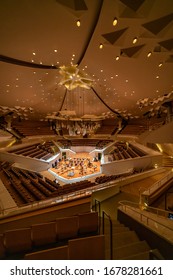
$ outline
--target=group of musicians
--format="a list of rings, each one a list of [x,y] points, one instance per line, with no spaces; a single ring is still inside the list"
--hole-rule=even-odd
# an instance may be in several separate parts
[[[80,176],[81,174],[81,176],[85,175],[90,172],[91,173],[97,172],[96,171],[98,166],[95,164],[93,163],[98,161],[98,160],[95,156],[95,159],[94,157],[91,163],[91,159],[87,157],[88,158],[67,158],[63,157],[62,159],[57,160],[52,164],[52,168],[53,168],[57,169],[57,173],[60,175],[65,173],[66,171],[68,177],[73,177],[75,173],[75,170],[78,170]]]

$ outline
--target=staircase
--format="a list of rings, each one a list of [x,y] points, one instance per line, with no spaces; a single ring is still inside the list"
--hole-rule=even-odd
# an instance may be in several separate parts
[[[166,167],[173,167],[173,157],[169,156],[164,156],[163,159],[163,166]]]
[[[118,221],[113,221],[112,224],[112,238],[112,259],[117,260],[149,260],[150,258],[150,250],[151,250],[149,246],[145,240],[141,241],[138,237],[136,233],[125,226]],[[110,258],[111,260],[110,241],[110,227],[109,220],[105,219],[104,231],[105,237],[105,259],[109,260]]]

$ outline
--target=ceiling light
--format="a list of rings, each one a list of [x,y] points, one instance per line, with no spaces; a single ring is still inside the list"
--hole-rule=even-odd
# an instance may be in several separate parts
[[[136,36],[133,40],[133,44],[136,44],[137,42],[137,38]]]
[[[118,61],[119,60],[119,56],[116,56],[116,60]]]
[[[115,17],[113,20],[113,24],[112,22],[113,26],[116,26],[118,22],[117,18]]]
[[[102,49],[103,48],[103,44],[101,43],[100,42],[99,48]]]
[[[164,64],[162,63],[160,63],[159,66],[160,67]]]
[[[33,55],[36,55],[35,51],[34,53],[33,51]]]
[[[62,75],[62,79],[60,83],[60,85],[64,85],[68,90],[72,90],[77,87],[81,87],[86,89],[90,89],[92,85],[93,81],[92,79],[88,78],[87,78],[85,73],[79,70],[79,68],[77,68],[77,65],[73,65],[71,66],[61,66],[60,69],[59,73]]]
[[[150,51],[147,55],[147,57],[150,57],[152,53]]]
[[[79,28],[81,24],[80,20],[77,20],[76,24]]]
[[[57,49],[54,49],[54,52],[57,52]]]

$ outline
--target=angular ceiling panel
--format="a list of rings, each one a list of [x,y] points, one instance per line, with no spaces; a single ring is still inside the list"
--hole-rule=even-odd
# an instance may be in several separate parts
[[[125,28],[114,32],[103,34],[102,35],[109,43],[113,45],[124,33],[128,28]]]
[[[160,42],[159,43],[160,45],[169,51],[172,51],[173,49],[173,38],[171,38],[171,39]]]
[[[131,9],[135,11],[137,11],[140,7],[145,1],[146,0],[137,0],[133,1],[125,0],[120,0],[122,3]]]
[[[146,45],[144,44],[138,46],[122,49],[121,50],[122,55],[123,53],[127,55],[128,57],[132,57],[138,52],[141,50],[142,50],[142,48]]]
[[[126,7],[120,15],[120,18],[141,18],[141,15],[140,15],[136,12],[132,10],[127,7],[127,9]]]
[[[156,35],[170,23],[173,19],[173,13],[170,14],[160,18],[153,21],[151,21],[142,25],[145,28],[151,32]]]
[[[84,10],[88,10],[87,6],[86,5],[84,0],[64,0],[66,1],[62,0],[56,0],[58,3],[62,5],[72,9],[76,11]]]
[[[170,55],[168,59],[167,58],[166,62],[173,63],[173,55]]]

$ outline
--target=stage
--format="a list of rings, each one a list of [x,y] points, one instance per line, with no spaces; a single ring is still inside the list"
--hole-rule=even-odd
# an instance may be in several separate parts
[[[100,175],[101,173],[101,167],[100,162],[96,158],[92,158],[89,153],[76,153],[69,158],[63,159],[55,163],[52,168],[49,169],[49,172],[54,175],[57,179],[67,183],[84,180],[88,179],[94,176]]]

